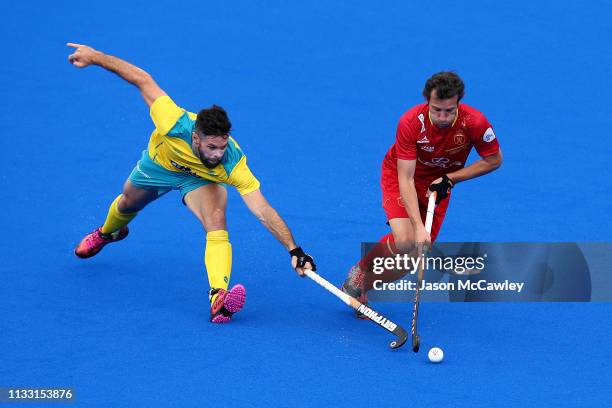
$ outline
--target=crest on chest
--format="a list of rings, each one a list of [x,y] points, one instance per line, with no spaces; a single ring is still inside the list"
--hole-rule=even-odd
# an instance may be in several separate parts
[[[460,128],[453,136],[453,141],[455,145],[463,145],[466,143],[467,139],[467,138],[464,132]]]

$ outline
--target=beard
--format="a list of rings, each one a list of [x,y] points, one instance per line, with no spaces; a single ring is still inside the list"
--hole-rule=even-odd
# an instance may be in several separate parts
[[[212,161],[207,159],[203,159],[201,160],[205,167],[212,169],[216,167],[220,164],[220,160],[216,160]]]
[[[208,159],[204,153],[199,149],[194,148],[193,150],[196,155],[200,160],[205,167],[211,169],[212,169],[219,165],[221,161],[221,159]]]

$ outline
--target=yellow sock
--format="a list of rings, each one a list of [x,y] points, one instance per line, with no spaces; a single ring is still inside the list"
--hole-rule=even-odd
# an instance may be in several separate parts
[[[227,289],[228,287],[231,274],[232,258],[232,250],[227,231],[223,230],[216,230],[214,231],[209,231],[206,236],[205,262],[209,283],[211,288]],[[216,295],[211,298],[211,303],[214,302]]]
[[[121,213],[118,208],[118,203],[122,195],[120,195],[111,203],[106,220],[100,231],[104,234],[109,234],[117,231],[128,224],[138,213],[138,212],[131,213],[127,214]]]

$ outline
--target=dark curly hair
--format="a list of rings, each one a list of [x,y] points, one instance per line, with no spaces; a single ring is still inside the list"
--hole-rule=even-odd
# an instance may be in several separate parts
[[[195,125],[195,129],[199,136],[228,136],[232,126],[226,111],[221,107],[217,105],[213,105],[211,108],[203,109],[198,113]]]
[[[464,95],[464,84],[460,77],[456,73],[449,71],[444,71],[435,74],[427,80],[423,92],[423,96],[429,101],[432,91],[436,89],[436,94],[439,99],[449,99],[457,96],[460,101]]]

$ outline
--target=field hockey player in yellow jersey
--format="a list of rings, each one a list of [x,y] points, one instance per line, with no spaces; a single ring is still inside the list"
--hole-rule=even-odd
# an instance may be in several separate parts
[[[228,290],[232,264],[232,248],[229,240],[225,217],[227,194],[224,184],[231,185],[237,189],[249,209],[289,252],[292,266],[302,277],[305,269],[316,269],[313,258],[297,246],[290,230],[282,219],[261,193],[260,184],[248,167],[246,157],[237,143],[230,135],[231,124],[225,110],[215,105],[196,114],[181,109],[156,83],[150,75],[141,69],[121,59],[106,54],[84,45],[67,43],[76,50],[67,58],[75,67],[82,68],[91,65],[97,65],[116,74],[139,89],[150,110],[155,129],[150,138],[148,146],[124,185],[123,192],[112,201],[103,225],[83,238],[75,250],[75,254],[81,258],[88,258],[97,254],[106,244],[123,240],[128,234],[128,223],[148,204],[171,190],[179,190],[186,205],[200,221],[206,231],[205,265],[210,286],[211,321],[215,323],[229,322],[233,314],[241,310],[245,303],[246,293],[244,286],[237,284]]]

